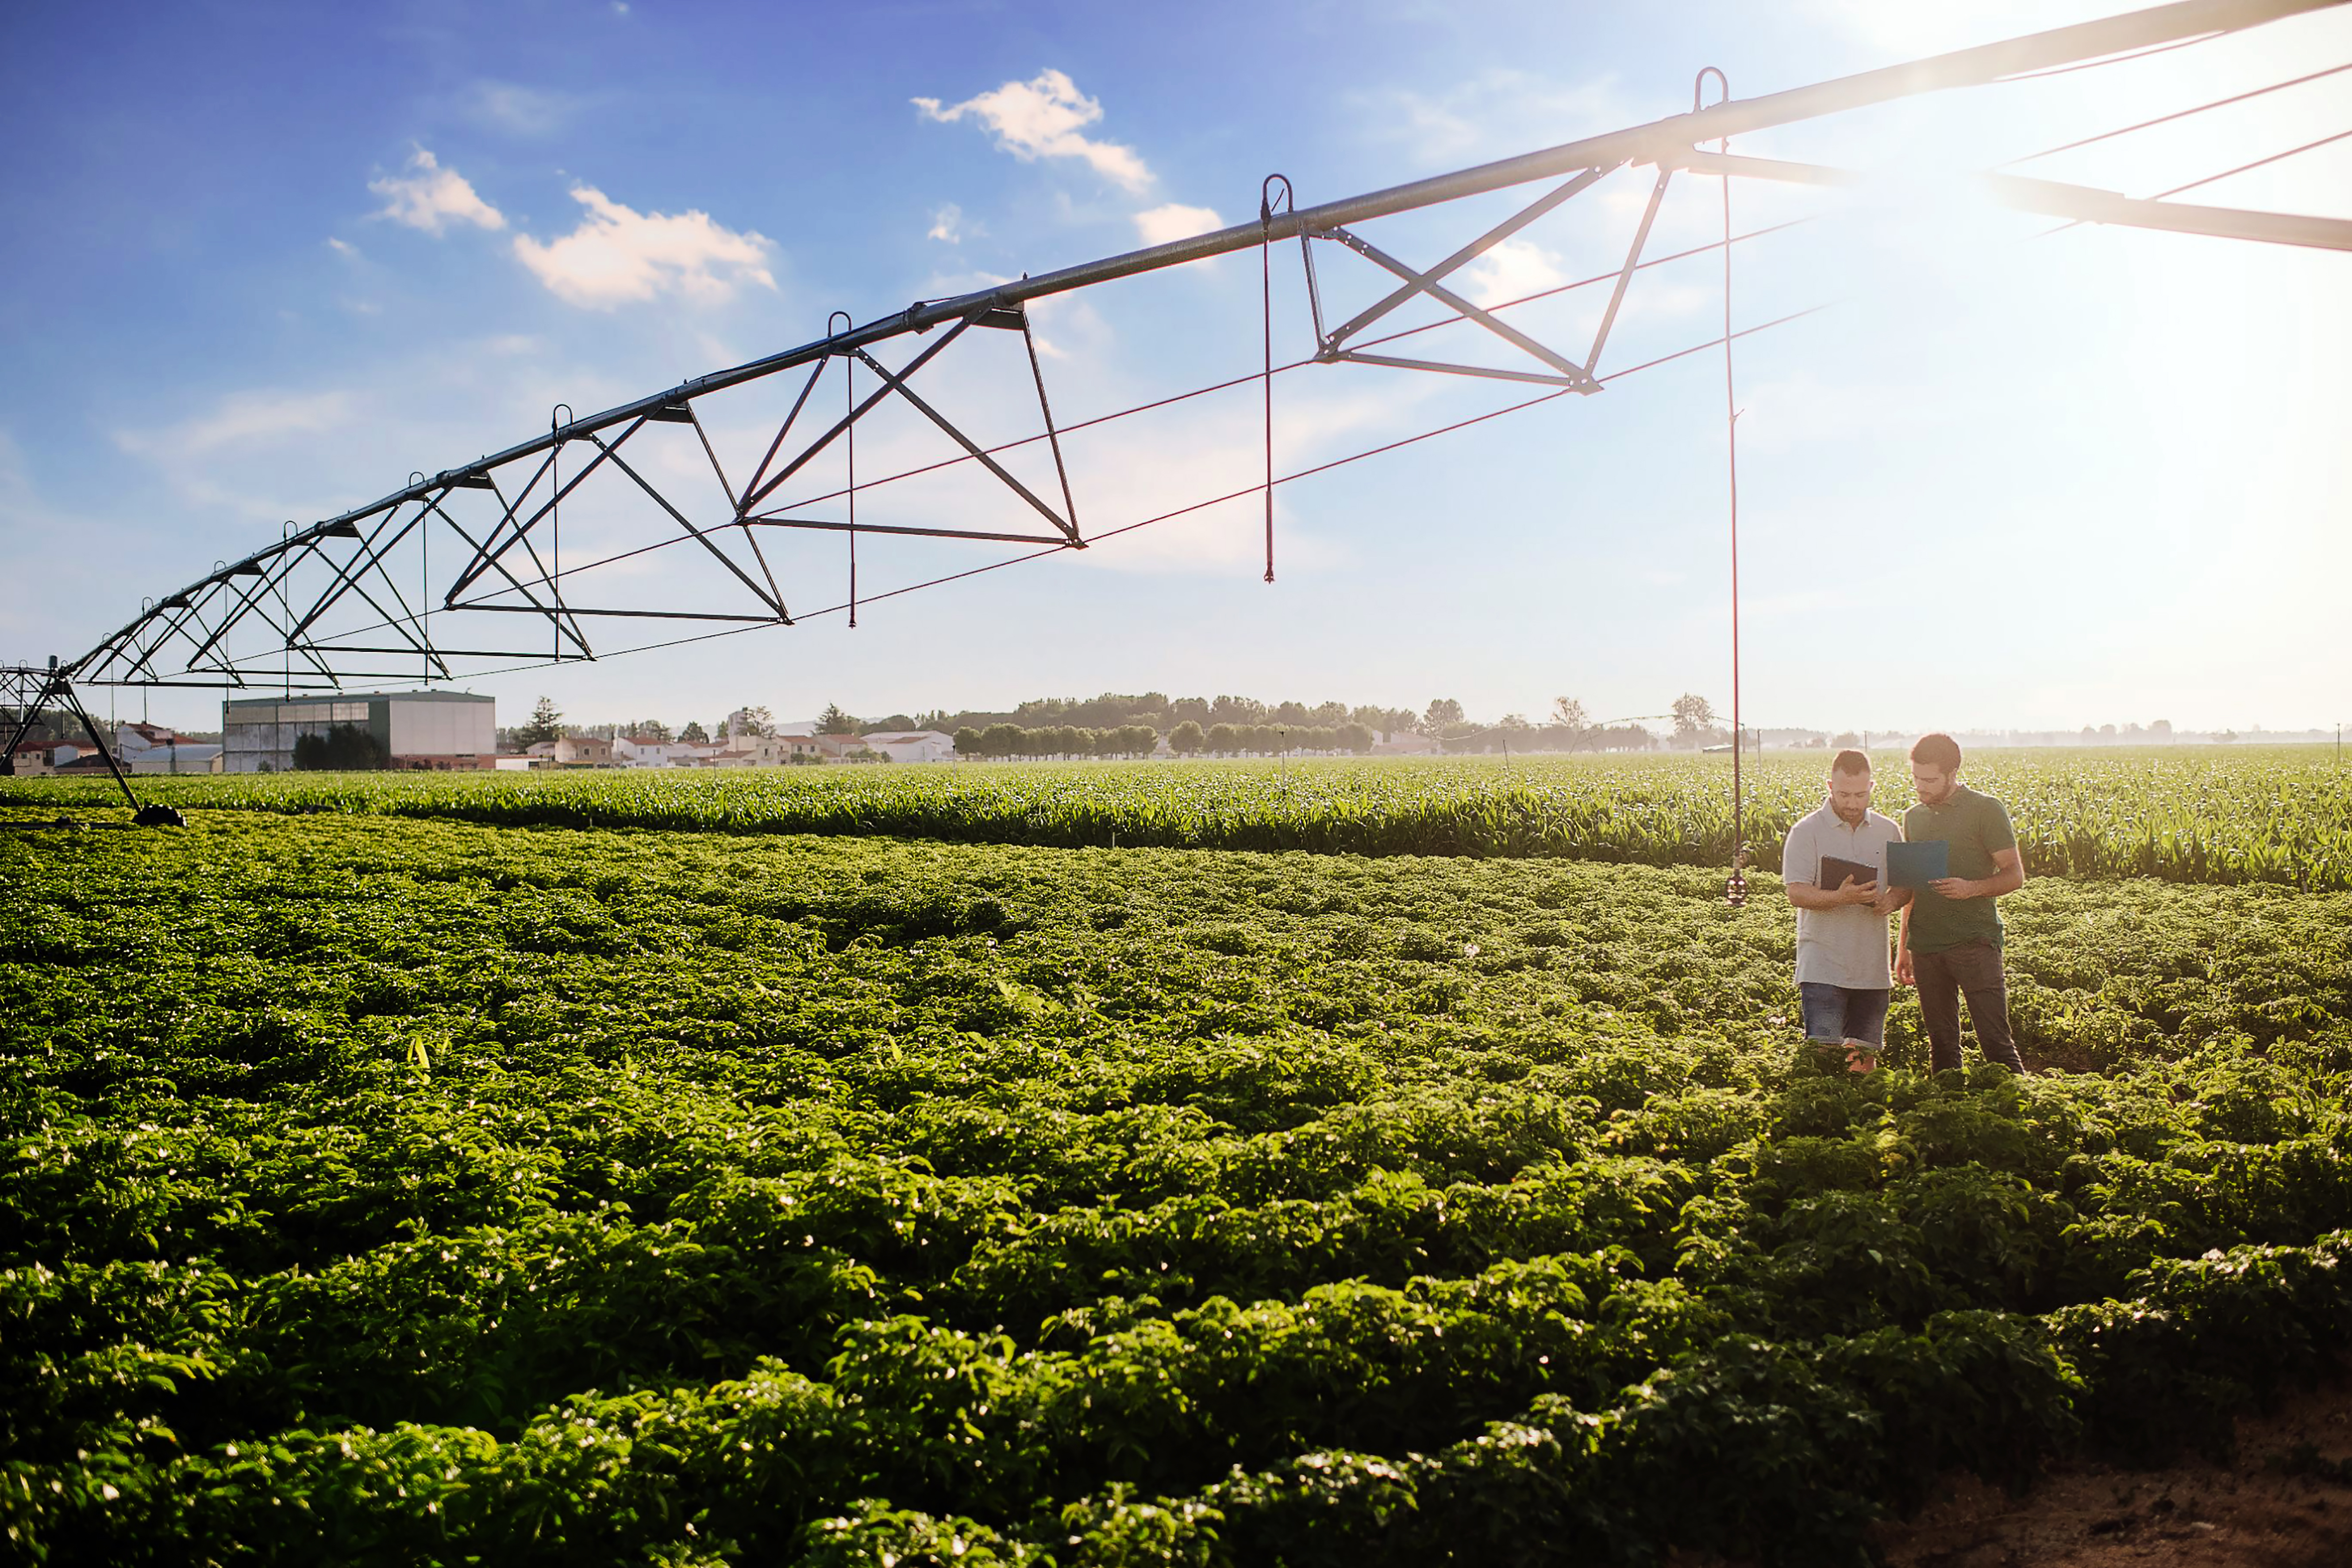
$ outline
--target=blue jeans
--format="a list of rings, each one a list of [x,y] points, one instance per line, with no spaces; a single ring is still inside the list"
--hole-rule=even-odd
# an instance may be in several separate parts
[[[1848,988],[1824,983],[1802,983],[1799,984],[1806,1037],[1811,1040],[1833,1043],[1854,1041],[1875,1047],[1884,1046],[1885,1019],[1890,1002],[1890,990]]]

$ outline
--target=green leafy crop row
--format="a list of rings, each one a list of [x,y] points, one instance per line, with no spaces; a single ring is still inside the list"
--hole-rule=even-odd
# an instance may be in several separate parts
[[[1898,1005],[1884,1075],[1827,1073],[1794,1040],[1790,921],[1767,876],[1748,910],[1724,908],[1714,872],[1575,864],[497,828],[377,816],[215,813],[184,833],[54,833],[0,841],[0,1519],[15,1554],[50,1562],[1395,1563],[1654,1561],[1675,1542],[1800,1563],[1855,1558],[1861,1525],[1952,1464],[2010,1480],[2082,1444],[2137,1455],[2224,1440],[2231,1411],[2327,1361],[2352,1331],[2351,896],[2265,888],[2039,880],[2008,904],[2019,1037],[2044,1074],[1924,1077],[1916,1002]]]

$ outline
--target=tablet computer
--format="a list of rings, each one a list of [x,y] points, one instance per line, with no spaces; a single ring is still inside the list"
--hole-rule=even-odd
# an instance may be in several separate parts
[[[1876,868],[1837,857],[1825,855],[1821,858],[1817,887],[1823,891],[1836,891],[1843,888],[1849,879],[1864,886],[1875,887],[1879,874]]]
[[[1891,887],[1917,889],[1948,875],[1949,844],[1943,840],[1925,840],[1915,842],[1894,842],[1886,847],[1888,882]]]

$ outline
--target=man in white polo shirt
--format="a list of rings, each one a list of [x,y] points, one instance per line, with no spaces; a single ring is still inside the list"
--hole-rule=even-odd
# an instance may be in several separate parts
[[[1790,826],[1783,845],[1782,877],[1789,901],[1799,910],[1796,973],[1808,1040],[1845,1047],[1850,1071],[1874,1071],[1882,1047],[1891,984],[1886,921],[1901,898],[1885,885],[1885,846],[1904,837],[1896,822],[1870,809],[1873,780],[1867,757],[1857,750],[1843,750],[1833,758],[1825,804]]]

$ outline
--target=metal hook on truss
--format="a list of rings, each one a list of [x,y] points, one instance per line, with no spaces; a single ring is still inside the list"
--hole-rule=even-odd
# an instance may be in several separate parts
[[[854,630],[857,626],[856,482],[855,461],[856,417],[855,374],[856,358],[854,353],[844,353],[845,408],[850,418],[844,434],[847,475],[846,482],[848,563],[848,627]],[[827,316],[826,334],[828,341],[852,330],[855,319],[846,310],[835,310]]]
[[[1271,584],[1276,579],[1274,561],[1274,514],[1275,510],[1272,404],[1273,372],[1271,287],[1272,194],[1277,182],[1281,187],[1286,213],[1295,213],[1295,191],[1287,175],[1275,172],[1263,180],[1261,195],[1263,334],[1264,356],[1265,516],[1265,582]],[[1311,279],[1311,256],[1307,264]]]

